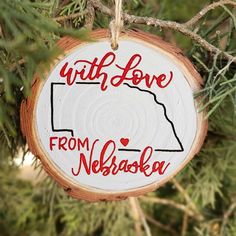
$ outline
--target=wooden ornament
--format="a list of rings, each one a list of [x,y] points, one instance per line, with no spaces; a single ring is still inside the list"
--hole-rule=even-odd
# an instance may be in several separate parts
[[[201,78],[187,58],[183,56],[180,50],[157,37],[140,31],[128,31],[120,35],[118,50],[112,51],[110,44],[108,30],[96,30],[90,34],[96,42],[84,42],[68,37],[63,38],[57,43],[65,53],[56,59],[52,64],[49,72],[45,73],[45,80],[36,75],[32,87],[32,94],[21,104],[21,127],[30,149],[41,161],[45,170],[63,187],[68,194],[76,198],[92,201],[123,199],[130,196],[137,196],[154,190],[170,179],[182,169],[193,157],[199,150],[204,140],[207,129],[207,122],[204,118],[205,114],[197,111],[197,102],[192,95],[199,90],[202,82]]]

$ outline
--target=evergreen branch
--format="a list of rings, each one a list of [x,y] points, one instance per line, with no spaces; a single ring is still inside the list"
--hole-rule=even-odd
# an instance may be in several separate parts
[[[162,223],[156,220],[150,216],[146,214],[145,215],[146,219],[151,223],[161,229],[169,233],[171,233],[171,235],[177,235],[175,236],[179,235],[176,231],[171,228],[170,226],[162,224]]]
[[[90,0],[90,1],[94,8],[105,14],[110,16],[114,16],[114,12],[109,8],[102,4],[100,0]]]
[[[187,27],[191,27],[197,23],[198,23],[198,21],[202,19],[209,11],[214,9],[220,6],[229,5],[236,6],[236,2],[235,1],[227,0],[221,0],[217,2],[215,2],[207,6],[197,13],[197,14],[184,24],[186,28]]]
[[[130,207],[131,205],[131,210],[130,212],[132,217],[134,221],[135,228],[136,234],[138,236],[142,236],[142,230],[140,222],[141,222],[140,219],[139,211],[136,204],[136,198],[132,197],[128,198],[129,199]]]
[[[95,17],[95,10],[90,0],[88,0],[87,3],[87,4],[86,8],[87,12],[85,20],[85,28],[90,29],[94,28],[93,27],[93,25]]]
[[[203,220],[204,218],[199,212],[196,206],[191,199],[191,198],[187,192],[186,191],[174,177],[171,181],[182,195],[183,195],[185,199],[188,204],[192,209],[193,210],[195,211],[199,218],[199,220]]]
[[[10,71],[14,71],[17,67],[18,66],[22,65],[26,62],[25,61],[24,59],[20,59],[20,60],[10,65],[9,68]]]
[[[149,233],[149,225],[153,234],[180,235],[234,235],[236,225],[234,219],[236,204],[234,198],[227,207],[225,196],[230,196],[235,189],[235,142],[235,87],[236,80],[234,59],[225,61],[216,53],[213,60],[205,50],[198,51],[195,45],[189,53],[195,60],[194,64],[200,69],[206,84],[200,95],[206,98],[204,104],[210,101],[209,106],[213,106],[210,111],[215,111],[210,119],[210,132],[200,159],[195,159],[183,174],[185,186],[176,182],[175,185],[183,202],[172,200],[173,189],[166,186],[157,191],[166,198],[140,197],[140,202],[135,198],[129,198],[129,202],[89,203],[73,200],[65,196],[63,190],[56,188],[51,179],[45,175],[40,175],[41,170],[44,174],[40,161],[35,157],[34,166],[38,168],[37,173],[39,185],[35,186],[27,181],[19,180],[14,163],[10,156],[15,157],[19,156],[18,150],[23,150],[23,156],[28,151],[20,132],[19,121],[19,105],[31,83],[34,72],[41,62],[48,61],[55,55],[50,49],[54,44],[54,40],[59,36],[67,34],[66,27],[78,33],[78,26],[84,25],[89,28],[93,25],[94,12],[100,12],[99,8],[94,7],[93,2],[111,3],[108,1],[88,0],[86,5],[84,0],[41,0],[37,1],[23,0],[12,0],[10,1],[0,1],[0,34],[2,46],[0,60],[0,124],[4,125],[6,135],[0,131],[0,182],[2,190],[0,194],[0,214],[5,215],[0,221],[0,231],[2,235],[31,235],[36,231],[41,235],[95,235],[99,234],[108,235],[133,235],[142,236]],[[207,19],[209,6],[202,10],[204,14],[194,20],[187,21],[180,25],[198,34],[203,38],[216,45],[221,44],[229,54],[236,55],[234,41],[236,21],[232,10],[220,5],[223,3],[235,6],[228,0],[210,4],[225,10],[218,18],[219,12]],[[160,15],[172,15],[174,11],[168,8],[174,3],[167,1],[156,5],[156,10],[150,1],[133,0],[126,2],[126,9],[133,9],[133,15],[142,15],[155,14],[160,5]],[[106,27],[110,16],[114,16],[114,9],[104,8],[107,13],[97,14],[95,24],[99,27]],[[195,7],[185,0],[186,6],[176,3],[181,19],[189,15],[188,6]],[[7,91],[11,91],[14,102],[7,102]],[[223,214],[215,210],[214,202],[223,209]],[[159,24],[154,27],[149,32],[157,32]],[[83,1],[83,6],[76,9],[75,5]],[[197,25],[206,20],[206,25],[202,27]],[[218,28],[222,33],[213,35]],[[186,190],[186,186],[190,187],[192,192]],[[56,17],[60,13],[67,16]],[[55,19],[48,18],[53,14]],[[189,48],[188,39],[187,43],[185,48]],[[12,135],[12,128],[16,135]],[[34,180],[30,174],[29,179]],[[130,205],[133,200],[134,206]],[[199,4],[205,2],[201,0]],[[199,221],[204,217],[204,221]]]
[[[186,236],[188,225],[188,221],[189,217],[187,213],[185,212],[184,214],[182,223],[181,236]]]
[[[224,231],[225,227],[227,224],[229,218],[234,211],[234,210],[236,207],[236,202],[233,202],[225,213],[223,217],[223,220],[221,228],[220,236],[223,236],[224,235]]]
[[[139,219],[142,223],[145,230],[147,236],[151,236],[151,231],[146,221],[146,219],[141,207],[139,203],[139,202],[138,198],[132,197],[130,197],[129,200],[134,212],[136,212],[136,220]]]
[[[151,231],[147,223],[146,218],[139,203],[139,201],[136,197],[136,203],[137,203],[140,214],[141,220],[145,230],[147,236],[152,236]]]
[[[215,77],[216,79],[219,75],[223,74],[224,71],[228,70],[233,61],[234,60],[230,60],[223,68],[219,70]]]
[[[157,19],[152,17],[145,17],[127,14],[128,13],[123,13],[123,20],[128,23],[133,24],[142,24],[156,27],[158,26],[162,28],[172,29],[173,30],[181,33],[187,36],[199,44],[208,51],[215,54],[221,54],[228,60],[230,60],[236,63],[236,57],[235,57],[227,52],[223,51],[216,47],[212,44],[208,42],[198,34],[189,28],[194,23],[201,19],[198,16],[202,14],[200,10],[200,14],[194,17],[190,20],[185,23],[178,23],[173,21],[169,21]],[[101,3],[100,0],[91,0],[93,7],[101,12],[110,16],[114,16],[114,12],[110,9]],[[212,4],[204,9],[208,9],[202,13],[206,14],[213,6],[214,8],[219,5],[222,6],[226,4],[230,4],[234,6],[236,6],[235,2],[228,0],[224,0],[226,1],[220,1],[220,5],[218,1],[217,4],[212,6]]]
[[[64,0],[62,1],[61,1],[57,9],[55,9],[54,16],[57,16],[59,14],[63,7],[67,5],[70,1],[71,0]]]
[[[3,37],[2,27],[1,26],[1,22],[0,24],[0,37]]]
[[[0,127],[3,132],[4,135],[7,141],[8,147],[11,148],[12,148],[10,140],[8,136],[8,134],[6,130],[2,124],[2,127]]]
[[[67,20],[71,20],[85,15],[88,14],[88,10],[84,10],[86,11],[76,13],[69,15],[61,16],[52,18],[56,21],[60,23],[63,22],[65,22]]]
[[[187,36],[199,44],[208,51],[215,54],[222,54],[226,59],[234,61],[235,64],[236,62],[236,57],[233,56],[226,52],[221,50],[208,42],[199,35],[193,31],[184,26],[184,24],[179,23],[171,21],[166,21],[157,19],[150,17],[140,17],[132,15],[124,14],[124,20],[130,22],[128,23],[144,24],[157,27],[158,26],[162,28],[166,28],[174,30],[183,34]]]
[[[232,141],[235,141],[236,143],[236,137],[232,135],[224,134],[216,132],[210,130],[209,129],[208,134],[213,141],[215,137],[216,140],[220,139]]]
[[[182,204],[177,203],[174,201],[167,199],[160,198],[156,197],[147,197],[143,196],[145,197],[140,197],[140,199],[145,200],[145,201],[155,203],[164,205],[171,206],[186,213],[188,215],[198,220],[201,220],[201,218],[197,215],[190,209],[186,206]]]

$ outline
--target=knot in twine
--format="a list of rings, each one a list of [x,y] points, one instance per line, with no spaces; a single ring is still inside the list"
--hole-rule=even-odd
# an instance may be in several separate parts
[[[113,19],[110,23],[111,41],[111,46],[113,50],[117,50],[118,48],[118,43],[120,32],[123,26],[122,13],[122,0],[115,0],[115,19]]]

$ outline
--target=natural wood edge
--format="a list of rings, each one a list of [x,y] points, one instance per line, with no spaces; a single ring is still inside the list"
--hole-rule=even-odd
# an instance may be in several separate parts
[[[78,199],[83,199],[89,201],[123,200],[129,197],[135,197],[154,190],[167,182],[183,168],[199,151],[204,141],[207,131],[208,122],[205,118],[205,111],[197,114],[198,129],[194,143],[190,152],[186,160],[174,173],[164,180],[158,183],[153,183],[143,187],[125,192],[110,192],[100,191],[80,186],[64,175],[61,172],[45,155],[42,148],[38,142],[37,133],[34,121],[35,112],[35,108],[40,91],[44,81],[37,76],[36,75],[33,83],[31,95],[26,100],[22,101],[20,112],[21,114],[21,129],[23,134],[26,138],[27,142],[32,153],[40,159],[46,172],[56,180],[59,185],[63,187],[66,192],[71,196]],[[121,37],[129,37],[136,38],[149,44],[158,47],[167,52],[178,60],[181,61],[183,70],[191,76],[186,78],[194,90],[199,90],[203,83],[200,76],[191,63],[183,54],[180,49],[177,48],[164,41],[158,37],[141,31],[133,30],[122,33]],[[65,53],[84,43],[77,39],[65,36],[58,41],[58,45]],[[107,30],[102,29],[91,32],[91,37],[98,41],[109,37],[109,31]]]

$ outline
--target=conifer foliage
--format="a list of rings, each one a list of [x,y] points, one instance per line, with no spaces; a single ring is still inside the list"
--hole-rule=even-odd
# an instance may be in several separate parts
[[[48,177],[36,183],[19,178],[21,167],[15,160],[21,156],[23,162],[28,149],[20,130],[19,117],[19,109],[22,99],[30,93],[30,86],[35,72],[40,73],[59,52],[55,44],[56,40],[65,34],[85,40],[89,40],[89,35],[86,28],[108,28],[113,10],[114,5],[113,1],[83,0],[5,0],[0,2],[0,190],[0,235],[6,236],[23,235],[58,235],[62,236],[87,235],[128,235],[164,235],[186,235],[213,236],[236,235],[236,94],[236,21],[235,10],[236,2],[230,0],[215,2],[217,5],[205,11],[211,2],[206,0],[192,1],[183,0],[177,1],[138,0],[124,1],[125,22],[124,29],[136,27],[160,36],[166,40],[182,48],[185,55],[189,57],[204,80],[204,85],[200,93],[195,95],[201,102],[199,109],[208,109],[209,129],[206,141],[201,151],[180,174],[166,185],[148,195],[137,198],[132,198],[118,202],[110,202],[88,203],[70,198]],[[177,22],[191,33],[174,26],[169,26],[152,19]],[[148,20],[130,19],[128,14],[152,17]],[[35,159],[34,165],[38,172],[41,168],[39,162]],[[206,46],[196,35],[210,44]]]

